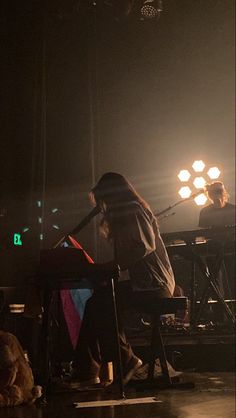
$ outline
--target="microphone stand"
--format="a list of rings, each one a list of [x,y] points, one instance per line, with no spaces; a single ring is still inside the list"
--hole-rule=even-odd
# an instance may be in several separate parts
[[[175,212],[173,212],[169,214],[166,214],[158,219],[160,220],[158,221],[161,221],[165,219],[171,217],[169,216],[173,216],[177,213]]]
[[[100,212],[100,208],[96,207],[87,215],[87,216],[82,219],[80,223],[64,236],[57,242],[54,244],[52,248],[56,248],[60,246],[61,244],[67,240],[70,235],[75,235],[79,233],[93,218],[96,215]]]
[[[202,193],[204,193],[204,190],[202,190],[194,194],[187,198],[178,200],[178,201],[171,205],[166,208],[160,212],[154,213],[154,214],[157,218],[169,211],[178,205],[190,200],[194,199],[197,196]]]
[[[158,217],[162,216],[164,214],[172,209],[176,206],[180,204],[185,202],[186,201],[191,199],[189,198],[184,198],[186,199],[182,199],[169,206],[160,212],[154,213],[155,216]]]

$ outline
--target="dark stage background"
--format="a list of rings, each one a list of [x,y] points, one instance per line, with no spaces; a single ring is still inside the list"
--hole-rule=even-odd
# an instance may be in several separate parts
[[[234,0],[164,0],[164,10],[159,21],[139,21],[135,9],[125,21],[115,21],[113,10],[98,1],[96,6],[86,7],[91,2],[61,1],[3,0],[1,19],[1,160],[0,169],[1,245],[11,238],[12,231],[22,231],[23,227],[30,226],[30,230],[23,235],[24,248],[41,246],[49,247],[83,218],[91,208],[87,193],[100,175],[107,171],[117,171],[127,176],[156,211],[160,211],[179,199],[177,174],[181,168],[190,168],[195,159],[203,159],[208,166],[217,165],[222,169],[222,179],[229,190],[231,203],[235,201],[234,115]],[[193,201],[176,207],[175,215],[163,220],[160,226],[163,232],[197,228],[199,209]],[[93,223],[81,232],[78,239],[88,252],[98,260],[108,259],[109,248],[104,242],[96,245]],[[39,241],[39,233],[44,233],[44,241]],[[39,216],[43,218],[43,224],[38,223]],[[53,229],[53,224],[59,225],[60,229]],[[42,201],[42,208],[37,205],[38,200]],[[52,213],[52,208],[58,208],[57,213]]]

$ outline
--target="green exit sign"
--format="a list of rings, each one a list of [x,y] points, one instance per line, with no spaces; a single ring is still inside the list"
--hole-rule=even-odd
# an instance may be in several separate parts
[[[21,234],[18,233],[14,233],[13,238],[13,242],[15,246],[20,246],[24,245],[22,243]]]

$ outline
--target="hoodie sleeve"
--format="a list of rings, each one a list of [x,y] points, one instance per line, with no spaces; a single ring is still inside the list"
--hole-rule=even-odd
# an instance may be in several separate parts
[[[114,240],[115,248],[115,260],[120,266],[121,270],[124,270],[130,267],[156,249],[155,240],[155,235],[149,214],[142,208],[137,209],[123,216]]]

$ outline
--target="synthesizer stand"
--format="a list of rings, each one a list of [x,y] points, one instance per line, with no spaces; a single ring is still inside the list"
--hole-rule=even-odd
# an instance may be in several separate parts
[[[169,249],[172,254],[179,254],[185,259],[191,262],[191,277],[190,300],[190,329],[195,330],[198,324],[202,314],[208,303],[210,295],[214,294],[214,295],[221,306],[223,311],[232,325],[235,325],[235,316],[234,314],[225,301],[218,284],[218,277],[222,267],[224,265],[225,251],[229,242],[234,242],[234,247],[233,251],[235,252],[235,225],[227,227],[219,228],[210,228],[191,231],[181,231],[162,234],[165,243],[168,251]],[[197,241],[198,237],[204,238],[206,242],[210,241],[216,243],[217,247],[214,252],[214,262],[213,268],[209,268],[207,260],[205,261],[202,256],[196,251],[200,246]],[[197,304],[196,292],[197,288],[196,271],[197,266],[206,283],[201,297],[200,304]]]
[[[235,319],[234,315],[229,307],[225,301],[221,293],[217,284],[217,278],[223,262],[224,258],[224,250],[222,249],[216,256],[215,262],[216,268],[214,274],[211,273],[208,267],[201,258],[199,254],[197,254],[191,246],[191,251],[192,255],[193,263],[198,266],[203,276],[206,280],[206,284],[199,307],[196,311],[195,299],[193,299],[191,305],[193,309],[191,316],[191,320],[190,324],[192,328],[195,328],[200,319],[204,309],[207,305],[211,291],[215,294],[217,300],[221,305],[231,323],[234,325],[235,323]],[[195,279],[193,279],[192,286],[196,287]]]

